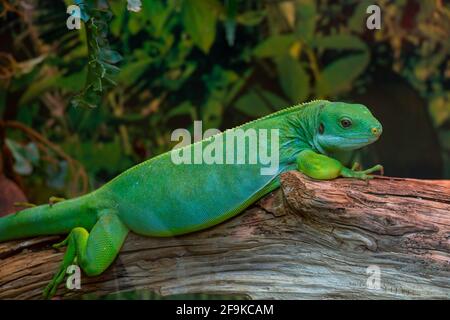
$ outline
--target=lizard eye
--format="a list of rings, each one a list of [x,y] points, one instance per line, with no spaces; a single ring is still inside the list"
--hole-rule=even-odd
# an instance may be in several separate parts
[[[324,127],[323,123],[320,123],[318,130],[320,134],[323,134],[324,132]]]
[[[352,125],[352,121],[350,119],[346,118],[342,119],[340,121],[342,127],[347,128],[351,126]]]

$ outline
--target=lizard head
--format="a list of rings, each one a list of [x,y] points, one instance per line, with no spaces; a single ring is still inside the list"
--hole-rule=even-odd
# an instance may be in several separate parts
[[[325,104],[319,114],[317,127],[315,135],[315,142],[323,149],[330,152],[339,151],[346,151],[358,149],[374,142],[379,138],[382,132],[382,126],[378,120],[374,117],[367,107],[361,104],[353,104],[338,102],[330,102]]]

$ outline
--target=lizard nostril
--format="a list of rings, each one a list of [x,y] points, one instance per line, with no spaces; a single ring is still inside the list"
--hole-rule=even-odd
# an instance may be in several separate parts
[[[377,137],[380,133],[380,130],[378,128],[374,127],[371,129],[372,134],[376,135]]]

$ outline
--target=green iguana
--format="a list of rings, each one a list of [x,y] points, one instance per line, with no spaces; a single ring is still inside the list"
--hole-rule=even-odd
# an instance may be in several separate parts
[[[214,226],[236,215],[260,198],[280,186],[280,173],[295,169],[314,179],[333,179],[340,176],[361,179],[371,179],[370,173],[384,170],[380,164],[363,171],[343,166],[349,162],[353,151],[376,141],[381,136],[382,126],[364,105],[317,100],[291,107],[212,136],[196,143],[157,156],[131,168],[93,192],[71,200],[29,208],[12,215],[0,218],[0,242],[15,239],[41,235],[68,234],[67,238],[53,247],[68,246],[59,270],[44,291],[44,296],[48,298],[54,295],[58,286],[62,282],[68,266],[76,262],[88,277],[99,275],[115,260],[130,230],[143,236],[162,237],[181,235]],[[238,129],[255,131],[278,129],[279,150],[269,150],[274,145],[269,142],[266,152],[279,152],[279,165],[271,174],[261,174],[262,163],[250,164],[175,164],[172,158],[174,152],[193,151],[199,147],[206,147],[233,135]],[[247,152],[249,156],[256,152],[255,147],[245,143],[234,147]],[[226,150],[223,141],[224,155],[237,150]]]

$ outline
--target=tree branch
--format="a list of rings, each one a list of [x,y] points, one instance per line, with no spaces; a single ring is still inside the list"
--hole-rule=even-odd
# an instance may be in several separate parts
[[[257,299],[264,298],[324,299],[335,298],[360,299],[397,298],[450,299],[450,181],[432,181],[381,177],[368,182],[346,179],[327,181],[314,181],[296,172],[288,172],[282,176],[282,188],[266,197],[242,214],[220,225],[204,231],[175,238],[146,238],[130,234],[118,258],[104,274],[95,278],[82,277],[82,290],[68,290],[61,286],[57,293],[62,297],[80,298],[83,294],[94,293],[101,296],[108,293],[138,289],[148,289],[163,295],[188,293],[241,294]],[[43,289],[57,269],[63,254],[48,247],[59,237],[45,237],[0,244],[0,298],[33,299],[39,298]],[[376,273],[380,271],[380,286],[377,290]]]

